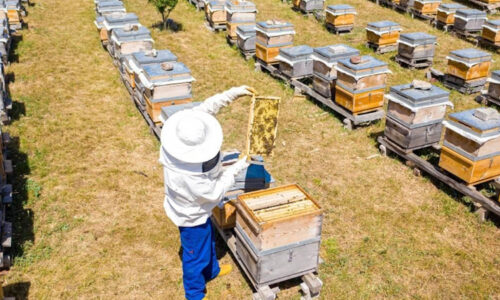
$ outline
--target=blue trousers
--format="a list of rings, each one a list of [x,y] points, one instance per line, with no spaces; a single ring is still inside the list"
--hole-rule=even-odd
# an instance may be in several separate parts
[[[200,300],[206,297],[204,293],[206,282],[214,278],[219,274],[220,270],[216,255],[215,244],[215,233],[210,217],[205,224],[200,225],[193,227],[179,227],[182,250],[183,283],[185,292],[186,299],[191,300]]]

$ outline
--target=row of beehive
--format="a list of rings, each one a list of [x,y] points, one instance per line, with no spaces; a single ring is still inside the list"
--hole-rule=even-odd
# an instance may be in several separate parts
[[[155,50],[153,46],[154,42],[148,29],[140,24],[138,18],[135,14],[126,12],[121,1],[111,0],[96,1],[96,24],[102,42],[112,57],[131,96],[140,107],[145,110],[153,122],[161,125],[162,115],[168,114],[181,108],[192,105],[192,89],[191,85],[194,80],[188,68],[182,63],[177,61],[177,57],[168,50]],[[172,106],[184,105],[179,107]]]
[[[280,195],[279,200],[286,202],[264,201],[257,210],[252,205],[253,194],[245,194],[242,207],[236,214],[235,207],[230,203],[226,204],[223,209],[214,208],[214,219],[222,228],[235,227],[237,242],[237,252],[255,282],[259,284],[267,284],[298,276],[317,270],[318,265],[321,221],[321,208],[297,186],[267,190],[266,195]],[[138,103],[144,97],[148,114],[154,122],[162,122],[170,114],[186,106],[182,103],[191,101],[191,84],[193,80],[187,68],[183,64],[176,62],[176,57],[168,50],[152,51],[152,41],[147,30],[140,25],[136,16],[125,12],[122,4],[115,1],[114,6],[120,10],[103,14],[102,7],[105,2],[109,8],[111,0],[95,1],[98,17],[97,24],[101,38],[120,70],[123,81]],[[245,189],[265,188],[269,185],[270,177],[261,164],[252,164],[242,178],[238,177],[232,192],[227,197],[231,197]],[[258,229],[250,230],[245,220],[239,217],[243,214],[254,217],[254,213],[260,217],[255,221],[251,221],[253,225],[257,224]],[[282,198],[284,189],[294,191],[294,196],[301,192],[302,198]],[[291,228],[297,228],[295,234],[282,236]],[[294,251],[294,255],[290,257],[290,251]],[[311,224],[309,220],[316,220]],[[257,199],[262,194],[257,194]],[[272,229],[267,228],[272,225]]]

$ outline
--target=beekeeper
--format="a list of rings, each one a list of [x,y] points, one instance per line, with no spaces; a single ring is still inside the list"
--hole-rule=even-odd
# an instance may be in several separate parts
[[[223,140],[223,134],[221,126],[214,116],[220,109],[240,97],[252,94],[251,89],[245,86],[230,89],[207,99],[200,105],[194,108],[178,112],[173,115],[164,123],[161,136],[160,162],[164,168],[164,179],[165,191],[164,206],[167,216],[179,227],[182,250],[183,281],[186,298],[190,300],[199,300],[205,297],[205,288],[206,282],[216,277],[228,274],[232,269],[231,265],[219,265],[216,257],[215,246],[215,233],[210,218],[212,209],[221,202],[222,197],[235,182],[235,176],[249,165],[244,158],[222,171],[220,150]]]

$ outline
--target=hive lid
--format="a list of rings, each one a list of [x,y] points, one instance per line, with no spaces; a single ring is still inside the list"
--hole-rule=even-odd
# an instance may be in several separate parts
[[[498,20],[486,20],[485,24],[482,26],[484,27],[492,29],[494,31],[500,29],[500,20],[496,19]]]
[[[209,4],[209,9],[214,10],[224,10],[225,8],[225,1],[219,0],[215,0],[217,1],[210,1]]]
[[[279,55],[290,59],[299,59],[308,57],[313,53],[313,49],[309,46],[305,45],[302,45],[298,46],[282,48],[279,51]]]
[[[124,8],[123,2],[114,0],[115,1],[111,1],[101,2],[97,4],[97,10],[109,8]]]
[[[390,21],[384,20],[386,21],[381,21],[369,23],[368,24],[366,29],[371,31],[384,33],[385,32],[400,31],[401,29],[400,25],[397,23]]]
[[[408,105],[412,108],[420,108],[438,105],[446,104],[451,105],[451,102],[449,102],[449,92],[446,91],[434,85],[428,84],[429,86],[426,88],[417,88],[415,82],[410,84],[406,84],[394,86],[390,88],[390,96],[395,97],[396,103],[401,101]],[[386,97],[390,100],[394,100],[390,97]]]
[[[150,88],[154,86],[161,85],[194,81],[194,79],[191,75],[190,71],[183,63],[179,62],[168,62],[170,63],[153,64],[143,66],[144,74],[140,74],[141,79],[146,87]]]
[[[225,2],[226,10],[231,13],[240,12],[245,12],[250,13],[255,12],[257,11],[256,6],[253,2],[247,1],[229,0]]]
[[[500,70],[496,70],[491,73],[491,79],[488,81],[493,82],[499,84],[500,84]]]
[[[443,3],[438,7],[438,11],[439,10],[447,12],[455,12],[456,10],[466,8],[466,6],[460,4],[454,3]]]
[[[152,64],[157,63],[170,62],[177,61],[177,56],[173,54],[170,50],[158,50],[146,51],[136,52],[132,54],[132,56],[135,62],[139,65]]]
[[[105,25],[107,29],[112,29],[122,27],[128,24],[139,24],[139,20],[136,14],[132,13],[115,13],[108,15],[104,16],[104,22],[103,20],[104,27]]]
[[[332,14],[335,15],[354,14],[356,14],[356,12],[355,8],[349,5],[345,4],[340,4],[342,5],[329,5],[326,9],[327,12]]]
[[[259,30],[263,32],[270,32],[289,31],[293,31],[293,28],[294,30],[293,24],[287,22],[276,20],[271,20],[267,21],[257,22],[257,30]]]
[[[360,54],[359,50],[348,46],[344,44],[337,44],[323,47],[315,48],[314,51],[314,57],[321,59],[326,60],[327,63],[331,63],[336,62],[341,59],[349,58]]]
[[[94,23],[98,29],[101,29],[103,26],[104,17],[102,16],[96,17],[96,20],[94,22]]]
[[[475,9],[457,9],[456,12],[455,16],[467,18],[487,18],[487,16],[486,12]]]
[[[153,41],[149,31],[146,27],[142,26],[138,26],[134,25],[135,26],[128,26],[120,28],[114,29],[112,35],[112,39],[119,44],[123,42],[130,41],[149,40]]]
[[[470,128],[476,132],[480,135],[500,134],[500,115],[497,111],[492,108],[487,108],[483,107],[450,114],[449,116],[450,120],[466,126]]]
[[[360,63],[353,63],[353,57],[339,60],[336,69],[340,72],[348,74],[356,78],[360,78],[372,75],[384,73],[389,73],[388,64],[375,58],[371,56],[360,56]]]
[[[483,51],[472,48],[468,48],[466,49],[455,50],[449,53],[451,54],[446,58],[453,60],[468,64],[474,64],[482,62],[491,61],[491,54],[488,53]]]
[[[255,35],[256,31],[256,26],[254,25],[245,25],[241,26],[238,26],[237,29],[237,33],[239,33],[245,35]]]
[[[416,32],[412,33],[404,33],[400,35],[399,40],[403,42],[405,42],[412,45],[419,45],[432,44],[436,43],[436,36],[421,32]]]

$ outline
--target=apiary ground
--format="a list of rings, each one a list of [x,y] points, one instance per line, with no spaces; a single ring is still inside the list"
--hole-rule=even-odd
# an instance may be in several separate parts
[[[132,103],[108,54],[101,48],[94,25],[93,1],[35,0],[28,17],[29,29],[22,31],[23,39],[16,44],[14,56],[19,59],[6,68],[11,77],[10,90],[14,99],[13,122],[4,129],[19,139],[11,145],[11,156],[15,164],[14,246],[15,261],[5,281],[7,295],[35,299],[183,299],[178,231],[163,213],[162,171],[157,161],[159,145]],[[379,157],[375,138],[383,132],[383,122],[350,132],[343,129],[341,119],[309,100],[293,97],[292,89],[264,74],[254,72],[252,62],[245,62],[236,50],[226,44],[224,34],[212,34],[205,29],[203,15],[183,0],[170,16],[182,25],[182,30],[176,33],[151,30],[158,49],[169,48],[189,67],[197,80],[194,84],[195,99],[200,100],[230,87],[243,84],[253,86],[262,94],[282,97],[277,146],[274,158],[268,160],[268,168],[279,184],[299,183],[322,205],[325,213],[321,254],[325,262],[319,269],[324,284],[322,299],[414,298],[419,299],[500,298],[500,232],[492,222],[480,223],[464,198],[425,177],[416,177],[399,159]],[[358,12],[354,31],[350,35],[336,36],[328,33],[314,19],[301,16],[277,0],[256,0],[259,20],[278,18],[292,22],[297,32],[295,43],[316,46],[344,43],[357,47],[365,54],[372,54],[365,46],[364,26],[371,21],[390,19],[401,24],[405,32],[424,31],[439,36],[434,66],[444,70],[447,52],[472,45],[433,29],[423,22],[378,6],[366,0],[349,0],[342,2],[354,5]],[[222,111],[218,117],[224,128],[226,149],[244,147],[249,99],[244,97]],[[241,299],[250,297],[252,289],[236,267],[231,276],[215,280],[208,285],[209,299]],[[387,85],[401,84],[424,76],[424,71],[410,71],[397,66],[391,53],[378,57],[389,63],[392,72]],[[142,23],[150,28],[160,17],[146,0],[125,0],[127,9],[138,14]],[[451,92],[456,111],[476,106],[473,97]],[[298,288],[291,284],[282,287],[281,299],[298,299]],[[223,253],[222,262],[235,264],[229,253]],[[495,68],[500,66],[500,57],[494,54]]]

